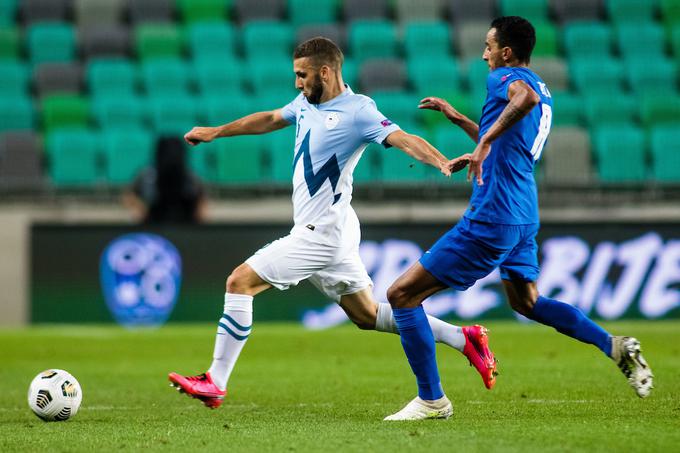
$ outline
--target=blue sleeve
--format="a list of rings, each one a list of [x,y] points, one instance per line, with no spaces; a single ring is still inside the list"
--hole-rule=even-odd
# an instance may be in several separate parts
[[[378,111],[374,101],[371,100],[360,107],[355,116],[355,125],[358,132],[361,136],[364,142],[371,142],[379,144],[383,144],[388,135],[395,131],[400,130],[399,126],[395,124],[384,115]]]
[[[518,74],[510,68],[499,68],[489,74],[487,81],[487,88],[489,96],[508,101],[508,89],[511,83],[521,79],[520,75]]]
[[[292,124],[296,123],[297,119],[297,114],[300,101],[301,93],[292,101],[286,105],[281,109],[282,116],[288,123]]]

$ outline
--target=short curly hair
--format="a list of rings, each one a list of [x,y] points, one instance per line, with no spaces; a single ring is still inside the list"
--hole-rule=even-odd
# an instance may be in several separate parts
[[[293,55],[294,59],[309,57],[313,65],[317,68],[326,65],[335,70],[340,70],[344,61],[344,55],[338,46],[331,40],[322,36],[318,36],[305,41],[297,46]]]

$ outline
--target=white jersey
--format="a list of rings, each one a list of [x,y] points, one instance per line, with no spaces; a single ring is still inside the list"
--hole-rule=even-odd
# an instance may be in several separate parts
[[[282,117],[291,124],[296,124],[296,136],[293,165],[293,187],[294,225],[291,235],[302,235],[311,240],[336,245],[342,243],[343,231],[359,229],[358,221],[350,203],[352,196],[353,171],[367,145],[372,142],[382,144],[388,135],[400,128],[378,111],[373,100],[366,96],[354,94],[346,85],[345,90],[338,96],[322,104],[310,104],[302,93],[282,109]],[[354,236],[359,231],[351,231]]]

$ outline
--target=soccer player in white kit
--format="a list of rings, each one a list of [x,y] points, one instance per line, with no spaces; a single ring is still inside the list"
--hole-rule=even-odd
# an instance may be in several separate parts
[[[367,145],[372,142],[396,147],[418,160],[437,168],[446,176],[457,170],[445,156],[423,139],[405,132],[378,111],[372,99],[355,93],[343,83],[341,71],[344,54],[330,39],[317,37],[300,44],[294,52],[293,68],[296,76],[296,86],[302,93],[282,109],[255,113],[219,127],[195,127],[184,136],[191,145],[233,135],[260,134],[295,125],[295,146],[293,158],[293,187],[294,225],[290,234],[265,246],[231,272],[227,280],[223,315],[218,324],[212,365],[208,371],[196,376],[168,375],[173,386],[213,408],[219,407],[224,399],[228,379],[251,330],[253,296],[273,287],[283,291],[308,278],[323,294],[337,301],[358,328],[398,333],[389,304],[376,304],[371,291],[372,282],[359,256],[360,228],[358,219],[350,204],[352,193],[352,173]],[[480,326],[457,327],[433,317],[429,317],[436,340],[455,348],[464,354],[481,374],[486,387],[490,389],[495,384],[496,360],[489,349],[486,329]]]

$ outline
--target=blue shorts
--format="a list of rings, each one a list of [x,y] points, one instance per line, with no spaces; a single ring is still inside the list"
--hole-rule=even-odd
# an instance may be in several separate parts
[[[426,270],[443,283],[454,289],[463,291],[472,286],[475,282],[491,273],[496,267],[500,268],[502,280],[519,280],[529,282],[536,281],[539,273],[537,252],[538,248],[535,238],[540,224],[516,225],[505,225],[480,222],[463,217],[454,227],[445,234],[420,258],[420,262]]]

